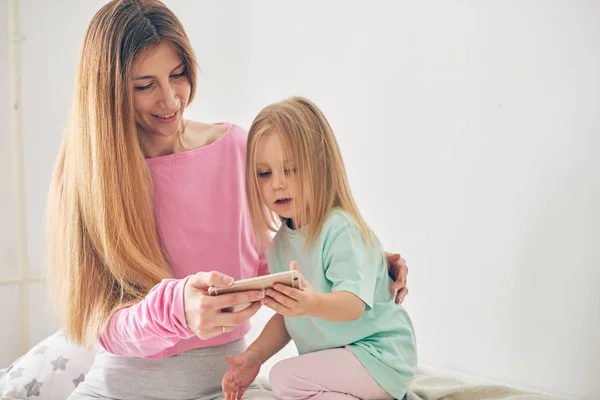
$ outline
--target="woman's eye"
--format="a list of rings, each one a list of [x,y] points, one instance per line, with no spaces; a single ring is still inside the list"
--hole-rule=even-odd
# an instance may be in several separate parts
[[[135,89],[137,91],[143,91],[148,89],[153,85],[151,82],[150,84],[143,86],[136,86]]]
[[[185,70],[183,71],[182,72],[177,74],[171,75],[172,78],[180,78],[184,76],[185,76]]]
[[[267,177],[271,175],[271,172],[267,171],[263,172],[260,172],[258,173],[259,177]]]
[[[294,174],[296,174],[297,171],[296,168],[291,168],[293,169],[285,169],[284,171],[285,175],[289,175],[288,176],[293,173]]]

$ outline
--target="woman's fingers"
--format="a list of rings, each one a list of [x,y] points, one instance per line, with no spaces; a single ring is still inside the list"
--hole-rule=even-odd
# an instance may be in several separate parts
[[[406,286],[406,282],[407,278],[406,275],[400,275],[400,276],[393,284],[391,290],[392,293],[394,293],[400,290]]]
[[[216,271],[212,271],[210,272],[199,272],[195,274],[190,276],[188,283],[197,289],[206,290],[211,286],[219,288],[224,288],[229,286],[233,283],[234,279],[229,276]]]
[[[397,262],[401,257],[401,255],[397,253],[393,253],[385,252],[386,256],[387,259],[389,264]]]
[[[225,333],[234,330],[238,326],[250,319],[253,315],[254,316],[261,306],[260,302],[254,302],[248,307],[243,310],[239,311],[231,312],[219,312],[213,317],[212,323],[216,326],[222,331],[224,329],[221,327],[225,327],[225,332],[220,333]]]
[[[406,296],[408,293],[408,288],[406,287],[404,287],[400,290],[399,290],[396,296],[395,302],[398,304],[401,304],[404,300]]]
[[[394,280],[391,290],[392,293],[396,292],[400,290],[406,286],[408,272],[408,268],[404,259],[399,255],[393,255],[388,257],[388,263],[389,267],[390,275]],[[396,256],[398,257],[391,257]]]
[[[216,337],[223,334],[234,331],[238,327],[233,325],[229,326],[217,326],[213,326],[202,329],[200,335],[197,335],[203,340],[208,340]]]
[[[205,290],[197,288],[199,286],[192,286],[196,283],[191,276],[186,285],[184,298],[186,322],[189,329],[201,339],[207,340],[222,334],[233,331],[241,324],[245,322],[249,319],[257,312],[261,305],[259,301],[265,297],[263,291],[251,291],[215,296],[209,296]],[[210,279],[208,275],[196,279],[202,280],[202,284],[213,283],[222,278],[222,274],[212,274]],[[250,306],[238,312],[223,312],[222,310],[242,304],[250,304]]]

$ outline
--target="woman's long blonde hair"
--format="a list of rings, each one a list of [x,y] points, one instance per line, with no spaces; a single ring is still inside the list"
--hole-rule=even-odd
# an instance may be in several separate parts
[[[88,346],[95,341],[113,310],[140,301],[162,279],[173,275],[158,235],[153,208],[152,181],[139,143],[133,109],[131,71],[133,62],[141,52],[164,42],[170,43],[183,59],[191,88],[190,103],[196,89],[196,62],[192,48],[180,22],[164,4],[156,0],[114,0],[102,7],[93,18],[87,30],[80,55],[71,111],[55,167],[50,189],[48,206],[49,276],[55,302],[66,334],[77,343]]]
[[[255,234],[263,246],[267,246],[270,240],[268,232],[277,230],[280,223],[285,221],[266,209],[260,195],[256,162],[258,141],[266,134],[277,134],[284,160],[291,160],[296,167],[297,187],[298,193],[294,193],[296,204],[306,204],[308,209],[297,207],[294,222],[301,226],[308,225],[306,235],[306,245],[310,246],[320,233],[327,215],[335,208],[343,210],[351,216],[361,232],[365,241],[369,244],[375,237],[359,212],[352,195],[340,150],[332,130],[326,118],[319,108],[307,98],[293,97],[265,107],[254,120],[249,131],[247,146],[246,173],[246,192]]]

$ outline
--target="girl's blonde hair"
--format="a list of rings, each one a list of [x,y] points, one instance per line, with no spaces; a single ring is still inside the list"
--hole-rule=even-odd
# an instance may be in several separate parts
[[[197,66],[192,48],[180,22],[164,4],[156,0],[113,0],[100,9],[90,23],[83,42],[76,78],[72,108],[53,174],[48,203],[49,274],[54,299],[66,334],[77,343],[88,346],[96,340],[112,312],[121,307],[138,302],[162,279],[173,275],[158,236],[154,214],[151,177],[139,142],[134,116],[131,72],[133,63],[141,52],[166,42],[173,46],[182,58],[191,87],[190,103],[195,91]]]
[[[260,196],[256,164],[257,148],[260,138],[268,134],[276,134],[284,157],[296,166],[297,187],[298,193],[293,193],[297,204],[307,204],[308,211],[302,207],[297,207],[294,222],[300,226],[308,225],[306,235],[306,245],[310,246],[320,233],[327,215],[335,208],[342,209],[352,217],[359,228],[366,242],[370,242],[376,238],[360,214],[353,198],[339,147],[329,123],[318,107],[307,99],[300,97],[293,97],[268,106],[261,111],[254,120],[249,131],[247,147],[246,172],[246,192],[255,234],[263,246],[267,246],[270,240],[268,232],[277,230],[283,219],[267,210]]]

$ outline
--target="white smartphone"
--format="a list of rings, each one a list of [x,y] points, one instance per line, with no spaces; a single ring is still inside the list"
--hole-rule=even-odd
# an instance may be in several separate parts
[[[283,272],[236,281],[231,286],[224,288],[220,288],[210,287],[208,290],[209,295],[214,296],[223,294],[234,293],[253,290],[264,290],[268,288],[272,288],[275,283],[279,283],[293,288],[300,289],[302,288],[300,275],[297,271],[292,270]]]

